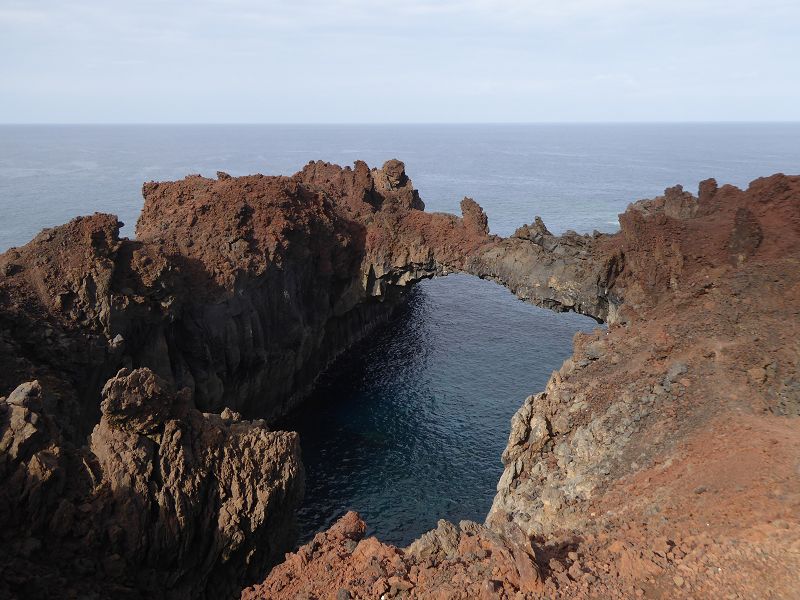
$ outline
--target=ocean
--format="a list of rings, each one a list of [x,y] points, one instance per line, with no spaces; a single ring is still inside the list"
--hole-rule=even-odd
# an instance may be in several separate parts
[[[777,172],[800,173],[800,124],[759,124],[345,125],[0,126],[0,251],[25,243],[42,228],[59,224],[75,216],[98,211],[116,213],[125,224],[122,234],[131,236],[142,204],[140,189],[144,181],[176,179],[194,172],[213,177],[218,169],[237,176],[250,173],[291,174],[315,158],[348,165],[358,158],[375,167],[392,157],[401,159],[430,211],[457,212],[462,196],[471,196],[486,209],[492,232],[507,235],[539,214],[553,233],[617,230],[617,216],[631,201],[660,194],[665,187],[680,183],[693,192],[705,177],[745,187],[750,180]],[[360,511],[372,533],[401,546],[436,525],[438,518],[484,520],[502,469],[499,456],[505,446],[511,416],[527,396],[541,390],[550,375],[570,353],[574,332],[596,328],[594,321],[575,315],[556,314],[521,303],[500,286],[461,274],[418,284],[405,308],[386,327],[342,357],[321,378],[311,399],[282,424],[300,432],[307,473],[307,497],[299,516],[303,541],[350,509]]]

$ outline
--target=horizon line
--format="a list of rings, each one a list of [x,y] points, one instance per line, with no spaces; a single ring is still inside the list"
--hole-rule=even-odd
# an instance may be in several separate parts
[[[284,122],[214,122],[146,121],[124,122],[107,121],[91,122],[86,121],[66,122],[53,121],[29,122],[0,122],[0,126],[6,127],[13,126],[435,126],[464,126],[468,125],[479,126],[573,125],[642,125],[723,124],[800,124],[800,119],[795,120],[637,120],[633,121],[593,120],[582,121],[578,120],[550,121],[423,121],[403,122],[381,121],[367,122],[345,121],[314,122],[310,121]]]

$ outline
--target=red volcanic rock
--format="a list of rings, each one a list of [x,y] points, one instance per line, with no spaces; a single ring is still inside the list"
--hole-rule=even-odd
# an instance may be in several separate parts
[[[317,161],[292,177],[220,177],[215,180],[192,176],[178,182],[145,184],[145,205],[137,226],[138,241],[119,239],[117,218],[107,215],[78,218],[63,226],[45,231],[25,247],[0,255],[0,267],[6,275],[0,282],[0,355],[9,366],[0,376],[0,390],[10,391],[22,380],[37,377],[56,401],[61,429],[73,439],[81,439],[98,419],[98,396],[104,382],[122,367],[146,366],[177,387],[189,387],[199,408],[221,410],[226,406],[265,418],[279,417],[298,402],[330,360],[388,318],[410,283],[462,266],[468,253],[489,240],[485,229],[449,215],[428,215],[401,162],[392,160],[380,171],[358,162],[353,170]],[[476,204],[469,214],[485,222]]]
[[[293,177],[256,176],[213,180],[195,177],[172,183],[151,183],[144,186],[145,206],[136,228],[139,240],[205,284],[195,291],[204,302],[182,300],[187,317],[180,320],[180,333],[165,335],[182,348],[169,349],[171,356],[179,355],[183,365],[175,376],[178,382],[193,387],[199,405],[218,409],[225,405],[263,416],[284,414],[309,388],[318,372],[335,356],[386,318],[409,284],[442,271],[444,265],[462,264],[470,249],[488,240],[487,230],[448,215],[428,215],[401,162],[391,160],[378,171],[358,161],[352,169],[320,162],[311,163]],[[483,214],[477,204],[471,214]]]
[[[461,208],[464,225],[467,229],[472,231],[479,235],[489,235],[488,217],[480,206],[473,199],[465,197],[460,204]]]
[[[797,307],[800,303],[800,178],[779,175],[753,182],[747,191],[704,181],[699,200],[674,187],[664,197],[634,204],[620,217],[621,233],[596,239],[594,251],[619,256],[621,267],[610,294],[623,300],[608,331],[576,335],[574,354],[549,381],[544,391],[529,397],[512,421],[511,434],[503,459],[506,466],[487,522],[492,528],[513,521],[527,534],[547,541],[562,569],[574,562],[558,552],[578,532],[581,571],[591,573],[590,591],[599,597],[645,595],[715,597],[735,588],[743,597],[784,596],[794,587],[785,573],[797,571],[790,549],[800,538],[800,524],[793,518],[781,533],[767,540],[758,533],[760,525],[794,511],[800,488],[786,454],[771,451],[770,434],[780,438],[787,449],[800,445],[796,418],[800,413],[798,347],[787,342],[800,334]],[[568,576],[554,572],[551,581],[564,597],[583,597],[585,575],[575,578],[570,567]],[[701,547],[726,567],[712,576],[687,556]],[[732,550],[738,540],[747,538],[753,546],[746,553]],[[779,499],[768,491],[779,484],[784,494]],[[758,554],[770,557],[765,564],[753,562]]]
[[[499,534],[475,523],[463,521],[458,528],[442,520],[438,528],[424,535],[409,548],[402,550],[383,544],[374,538],[363,539],[365,526],[356,513],[348,512],[326,532],[316,535],[314,540],[287,557],[286,561],[274,569],[264,583],[244,590],[242,600],[270,598],[340,598],[363,599],[387,597],[446,598],[460,599],[510,597],[518,593],[527,595],[543,591],[542,579],[530,544],[516,528],[512,534]]]
[[[0,390],[9,390],[22,380],[37,377],[57,401],[62,428],[72,439],[81,439],[98,419],[97,400],[102,383],[122,367],[146,366],[178,388],[190,387],[197,407],[220,411],[226,406],[258,417],[275,418],[295,406],[311,387],[317,374],[338,354],[386,320],[409,286],[422,278],[459,270],[502,281],[523,298],[548,307],[584,312],[603,320],[616,301],[607,295],[616,269],[593,255],[594,241],[580,236],[550,237],[546,246],[489,236],[486,214],[469,198],[462,203],[463,217],[422,212],[423,204],[399,161],[391,161],[378,171],[358,162],[352,170],[317,161],[291,177],[188,177],[182,181],[144,185],[145,205],[137,226],[138,241],[119,239],[117,219],[104,214],[80,219],[44,232],[28,245],[0,256],[0,267],[10,275],[0,283],[0,353],[12,367],[0,375]]]
[[[696,197],[675,186],[662,197],[633,204],[620,218],[621,231],[614,235],[551,234],[539,218],[505,239],[490,235],[486,215],[470,198],[461,202],[462,217],[428,213],[399,160],[378,169],[313,162],[292,177],[187,177],[183,181],[146,184],[137,240],[120,239],[115,216],[95,214],[43,232],[27,245],[0,256],[0,420],[0,595],[22,597],[92,594],[115,596],[225,597],[261,577],[290,545],[292,514],[301,499],[302,473],[295,434],[269,431],[263,421],[244,422],[234,410],[270,420],[297,405],[329,361],[389,317],[411,283],[457,270],[500,282],[526,301],[560,311],[573,310],[609,323],[609,329],[575,337],[575,351],[542,391],[528,398],[513,419],[498,491],[486,525],[443,523],[404,550],[362,537],[366,526],[352,513],[276,567],[262,584],[245,591],[245,597],[650,597],[785,596],[796,588],[799,490],[797,474],[800,330],[800,178],[778,175],[754,181],[746,191],[707,179]]]
[[[687,284],[707,275],[713,280],[731,262],[735,268],[751,260],[766,262],[786,259],[800,252],[800,224],[798,216],[798,197],[800,193],[800,178],[780,175],[754,180],[746,191],[727,184],[718,190],[714,180],[705,181],[700,201],[676,188],[668,189],[665,197],[633,204],[620,218],[622,232],[608,243],[617,246],[624,255],[625,273],[617,288],[630,308],[641,303],[655,304],[663,293],[668,296],[685,288]],[[666,209],[670,200],[678,197],[687,207],[683,218]]]
[[[800,336],[800,177],[775,176],[754,181],[746,191],[703,181],[698,199],[676,186],[662,197],[633,204],[620,218],[622,232],[609,236],[552,235],[540,220],[519,229],[513,238],[489,241],[470,252],[465,268],[505,283],[523,298],[561,310],[571,308],[613,320],[608,329],[576,335],[574,355],[552,376],[544,391],[529,397],[513,418],[498,492],[480,539],[513,531],[500,547],[473,543],[469,529],[444,522],[403,551],[370,539],[354,548],[327,531],[274,569],[262,585],[244,590],[243,598],[335,598],[339,597],[490,598],[722,597],[733,592],[742,597],[793,597],[800,562],[795,551],[800,543],[800,481],[796,472],[800,440],[800,349],[794,341]]]
[[[101,421],[92,433],[90,449],[97,458],[104,484],[114,499],[109,521],[120,528],[118,553],[136,566],[130,570],[138,577],[146,576],[154,593],[167,588],[192,596],[201,592],[211,597],[229,594],[236,586],[236,582],[256,575],[275,559],[292,538],[292,512],[304,493],[297,435],[292,432],[269,432],[262,422],[246,422],[228,409],[220,415],[204,415],[192,408],[188,389],[174,394],[152,372],[141,368],[129,373],[125,369],[105,385]]]

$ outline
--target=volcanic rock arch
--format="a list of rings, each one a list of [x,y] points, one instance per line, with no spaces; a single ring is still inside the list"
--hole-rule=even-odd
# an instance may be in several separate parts
[[[117,217],[97,213],[42,232],[28,244],[0,255],[0,500],[0,522],[10,541],[0,548],[6,566],[0,591],[16,595],[112,589],[118,598],[156,592],[173,597],[228,594],[282,555],[290,532],[285,528],[302,494],[303,476],[295,437],[268,429],[268,422],[297,404],[329,361],[388,317],[411,283],[457,270],[498,281],[525,300],[555,310],[573,310],[612,324],[607,333],[577,339],[574,357],[554,374],[544,393],[529,397],[515,418],[496,499],[486,527],[463,523],[458,533],[446,524],[408,554],[367,543],[359,556],[391,560],[399,590],[409,590],[410,561],[431,560],[434,568],[463,546],[474,566],[459,576],[465,590],[497,568],[507,592],[533,593],[549,580],[531,541],[572,528],[593,531],[592,514],[604,514],[603,526],[614,527],[619,514],[641,518],[635,495],[625,494],[628,479],[674,453],[702,425],[728,432],[725,414],[762,415],[798,415],[796,327],[800,178],[778,175],[753,182],[746,191],[703,181],[697,198],[676,186],[654,200],[635,203],[620,217],[621,231],[613,235],[552,235],[538,219],[506,239],[489,234],[486,216],[472,199],[462,201],[462,217],[426,212],[400,161],[389,161],[379,170],[358,161],[352,169],[315,161],[291,177],[189,177],[176,182],[146,184],[136,240],[120,239]],[[331,587],[326,578],[357,571],[346,567],[291,570],[307,558],[286,562],[265,585],[271,598],[283,589],[287,572],[297,585]],[[353,517],[329,535],[348,548],[361,527]],[[451,580],[450,561],[429,581]]]

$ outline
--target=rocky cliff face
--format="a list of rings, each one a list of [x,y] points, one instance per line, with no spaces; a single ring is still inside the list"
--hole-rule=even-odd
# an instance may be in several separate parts
[[[552,235],[538,216],[533,224],[521,227],[509,238],[496,240],[473,253],[467,262],[467,271],[482,278],[493,280],[508,288],[521,299],[536,305],[560,312],[574,311],[594,318],[599,322],[613,322],[622,299],[614,289],[617,277],[624,267],[624,256],[609,247],[609,236],[603,234],[583,235],[570,231],[561,236]]]
[[[614,291],[626,300],[618,316],[627,326],[612,326],[607,333],[577,337],[574,354],[550,380],[544,392],[528,398],[514,418],[509,443],[502,459],[507,466],[489,520],[511,516],[530,534],[541,534],[565,525],[570,514],[586,516],[578,507],[600,487],[630,471],[630,464],[652,461],[666,417],[677,411],[680,427],[698,426],[713,413],[735,410],[797,415],[799,403],[793,350],[784,346],[784,338],[761,333],[794,327],[792,303],[797,297],[794,267],[800,252],[800,229],[798,225],[800,180],[779,176],[754,182],[746,192],[730,186],[717,190],[715,182],[703,182],[699,199],[677,188],[668,189],[664,197],[634,204],[620,217],[622,231],[605,245],[624,257],[624,267]],[[768,366],[774,375],[773,385],[752,387],[746,372],[751,365]],[[641,432],[653,427],[655,431],[644,445]]]
[[[353,170],[315,162],[293,177],[201,178],[144,186],[145,202],[136,241],[118,238],[120,224],[114,216],[96,214],[41,233],[30,244],[0,255],[0,393],[9,396],[2,404],[2,523],[7,565],[2,574],[2,594],[36,595],[64,587],[78,593],[109,588],[117,595],[228,596],[265,571],[290,544],[293,514],[302,497],[302,469],[294,434],[268,432],[264,422],[244,423],[232,408],[269,420],[295,405],[327,362],[384,320],[402,298],[405,286],[443,270],[438,258],[453,261],[487,238],[485,227],[447,215],[427,215],[401,163],[392,160],[378,171],[358,162]],[[202,415],[197,409],[222,413]]]
[[[0,593],[17,598],[60,593],[122,596],[225,597],[251,582],[287,548],[304,481],[295,436],[240,417],[271,420],[296,405],[328,362],[387,318],[414,281],[458,270],[498,281],[527,301],[559,311],[573,310],[610,323],[609,329],[576,338],[575,353],[551,379],[545,391],[529,397],[514,419],[497,496],[486,524],[443,524],[404,551],[363,539],[363,525],[353,514],[287,560],[249,597],[372,597],[373,593],[411,597],[651,596],[740,590],[743,595],[784,595],[798,566],[791,550],[798,542],[797,435],[800,279],[800,178],[780,176],[755,181],[747,191],[704,181],[697,198],[677,187],[658,199],[635,203],[622,216],[619,235],[552,235],[538,218],[505,240],[489,234],[486,215],[472,199],[462,201],[462,217],[427,212],[399,160],[378,169],[312,163],[292,177],[189,177],[177,182],[147,184],[136,240],[121,239],[115,216],[95,214],[43,232],[27,245],[0,255],[0,436],[0,522],[3,537]],[[722,563],[734,566],[723,574],[703,571]],[[751,551],[737,547],[739,537],[751,542]]]
[[[574,355],[552,376],[544,391],[529,397],[514,417],[504,459],[505,469],[485,528],[495,535],[518,530],[518,536],[504,536],[506,552],[480,544],[484,552],[459,553],[466,530],[444,523],[404,550],[364,541],[331,551],[328,533],[277,567],[263,585],[244,591],[244,598],[371,598],[377,591],[389,597],[505,598],[574,597],[794,597],[797,588],[800,492],[799,372],[800,242],[800,177],[775,176],[754,181],[746,191],[703,181],[697,198],[676,186],[657,199],[632,204],[620,218],[621,233],[611,236],[551,236],[540,220],[519,230],[512,239],[492,241],[471,254],[466,269],[505,283],[521,297],[557,310],[574,309],[612,322],[608,329],[576,336]],[[513,556],[528,552],[535,557],[536,577],[526,578]],[[419,548],[425,548],[424,563],[419,565]]]
[[[46,411],[47,397],[38,381],[22,384],[0,402],[0,521],[3,533],[0,597],[67,597],[93,594],[102,597],[223,597],[233,595],[240,583],[263,572],[292,541],[292,511],[302,497],[303,479],[297,435],[289,432],[270,432],[262,422],[246,422],[228,409],[220,415],[203,414],[193,408],[187,388],[177,393],[148,369],[122,370],[104,385],[100,420],[93,430],[88,447],[77,448],[61,437],[58,425]]]
[[[316,376],[330,360],[386,319],[412,283],[441,272],[446,263],[462,260],[467,248],[488,238],[486,230],[451,216],[424,214],[424,206],[400,162],[391,160],[380,170],[371,170],[361,161],[353,169],[315,162],[291,178],[258,176],[212,180],[195,177],[172,183],[149,184],[144,187],[145,206],[137,226],[137,238],[153,251],[193,274],[192,281],[202,281],[190,303],[184,301],[181,317],[164,328],[162,346],[168,350],[170,374],[180,383],[193,389],[199,405],[218,410],[225,405],[267,418],[284,414],[308,391]]]
[[[96,421],[102,384],[120,368],[147,367],[178,388],[189,387],[198,408],[219,411],[226,407],[266,419],[284,414],[308,391],[318,373],[329,361],[386,319],[403,296],[407,286],[422,278],[461,268],[469,252],[490,240],[483,211],[471,200],[464,201],[465,218],[422,212],[423,204],[399,161],[389,161],[381,170],[371,170],[361,161],[352,169],[314,162],[292,177],[230,177],[222,173],[216,180],[193,176],[177,182],[145,184],[145,206],[137,226],[137,241],[118,238],[120,223],[111,215],[86,216],[41,234],[29,244],[0,256],[1,355],[10,367],[0,375],[0,390],[8,391],[33,374],[54,395],[63,431],[81,437]]]
[[[527,226],[508,240],[489,235],[486,215],[472,199],[462,201],[462,217],[423,212],[423,204],[399,161],[390,161],[379,171],[358,162],[353,169],[313,162],[293,177],[190,177],[178,182],[145,184],[145,205],[137,226],[137,241],[118,238],[120,224],[112,214],[80,217],[63,226],[46,230],[25,246],[0,255],[0,356],[7,367],[0,375],[0,390],[8,392],[23,380],[37,378],[47,390],[64,435],[79,441],[97,422],[101,386],[120,368],[147,367],[177,388],[188,387],[199,409],[219,411],[228,407],[252,417],[270,419],[287,413],[312,386],[316,376],[333,358],[387,319],[409,286],[420,279],[462,270],[502,282],[523,298],[540,305],[606,318],[616,302],[608,293],[620,264],[595,250],[599,240],[570,233],[559,238]]]

